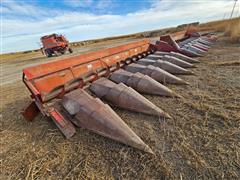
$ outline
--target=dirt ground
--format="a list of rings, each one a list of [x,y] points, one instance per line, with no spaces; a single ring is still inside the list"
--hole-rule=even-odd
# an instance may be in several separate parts
[[[32,123],[26,122],[20,114],[23,108],[30,100],[28,91],[20,80],[19,71],[22,67],[21,63],[25,66],[31,65],[33,61],[4,61],[3,72],[6,65],[12,66],[12,71],[8,70],[9,75],[18,79],[1,85],[1,91],[1,146],[1,179],[130,179],[240,179],[240,50],[239,44],[231,44],[225,37],[221,37],[205,57],[198,58],[202,62],[197,64],[197,68],[192,69],[197,76],[180,76],[185,80],[189,82],[188,86],[167,86],[184,97],[182,99],[157,97],[158,96],[144,96],[170,114],[173,118],[167,120],[131,112],[115,108],[114,109],[127,124],[151,147],[155,154],[151,155],[79,128],[77,134],[69,140],[65,139],[51,120],[39,115]]]

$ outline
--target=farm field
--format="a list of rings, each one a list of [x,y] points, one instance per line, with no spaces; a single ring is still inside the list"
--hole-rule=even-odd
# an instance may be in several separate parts
[[[218,40],[204,57],[196,58],[201,62],[196,64],[197,68],[190,69],[196,74],[192,76],[178,76],[187,81],[191,85],[169,85],[167,86],[182,96],[182,98],[169,98],[147,95],[143,95],[149,100],[172,116],[172,119],[163,119],[128,111],[113,107],[114,110],[144,142],[150,146],[155,155],[151,155],[95,134],[85,129],[77,128],[77,133],[69,140],[65,139],[53,122],[40,114],[33,122],[26,122],[20,113],[30,101],[29,92],[21,80],[22,68],[71,56],[70,54],[58,57],[46,58],[39,52],[21,53],[1,55],[1,130],[0,134],[1,148],[1,179],[124,179],[240,179],[240,173],[240,49],[239,42],[232,42],[230,38],[220,31]],[[108,40],[74,48],[74,55],[142,39],[138,37],[131,37],[120,39]],[[159,37],[151,37],[152,42]]]

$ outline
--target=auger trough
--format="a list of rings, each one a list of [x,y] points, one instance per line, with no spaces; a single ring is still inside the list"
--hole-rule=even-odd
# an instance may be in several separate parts
[[[187,85],[187,82],[175,75],[190,75],[195,74],[189,68],[195,67],[194,63],[200,63],[197,59],[191,57],[202,56],[208,50],[215,40],[215,36],[208,34],[202,36],[196,32],[191,35],[182,34],[184,36],[178,39],[174,39],[174,35],[162,36],[156,44],[152,43],[148,39],[142,40],[111,48],[101,50],[47,63],[27,68],[23,70],[23,81],[31,93],[32,102],[28,106],[22,114],[29,121],[33,120],[39,112],[46,116],[50,117],[65,136],[69,138],[76,133],[76,127],[81,127],[146,152],[153,153],[150,147],[143,142],[131,129],[112,109],[108,104],[127,110],[146,114],[163,118],[171,118],[169,114],[158,107],[141,95],[141,93],[169,97],[182,97],[165,86],[168,84]],[[91,90],[91,95],[86,90],[86,89]]]

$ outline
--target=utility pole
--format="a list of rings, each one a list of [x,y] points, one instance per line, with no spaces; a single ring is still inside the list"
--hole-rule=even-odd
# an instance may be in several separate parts
[[[232,18],[236,4],[238,0],[235,0],[235,1],[231,14],[230,19],[232,19]]]

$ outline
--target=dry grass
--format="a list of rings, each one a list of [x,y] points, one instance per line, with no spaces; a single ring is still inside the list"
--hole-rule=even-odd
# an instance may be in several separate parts
[[[236,42],[240,43],[240,17],[238,20],[230,22],[226,28],[225,29],[225,35],[230,37],[230,39],[232,42]]]
[[[221,20],[210,22],[204,23],[199,25],[199,30],[204,31],[209,31],[207,30],[215,31],[213,30],[218,31],[224,32],[226,29],[227,27],[228,29],[229,24],[239,24],[240,18],[234,18],[230,20],[229,19],[225,20]]]
[[[170,114],[174,118],[167,120],[130,112],[115,108],[114,109],[129,126],[152,148],[157,155],[153,156],[95,134],[83,129],[78,129],[76,135],[68,141],[64,138],[53,123],[48,119],[39,115],[33,123],[27,123],[20,114],[23,106],[29,102],[29,93],[21,82],[7,85],[1,87],[1,94],[2,111],[0,139],[1,143],[1,179],[240,179],[240,173],[240,88],[239,55],[240,49],[238,45],[229,43],[225,37],[220,39],[207,56],[200,58],[201,63],[193,70],[197,76],[183,76],[182,78],[190,82],[190,86],[168,86],[184,97],[183,99],[165,98],[154,96],[145,96],[152,102]]]
[[[41,52],[30,52],[26,53],[20,52],[15,53],[1,54],[0,55],[0,63],[5,63],[11,61],[15,61],[15,60],[19,61],[23,61],[27,59],[28,59],[32,58],[30,59],[37,57],[35,58],[39,57],[37,58],[44,56]]]
[[[232,42],[240,42],[240,18],[234,18],[230,20],[224,20],[212,22],[202,24],[199,26],[199,30],[204,31],[217,31],[224,32],[225,36],[231,37],[230,38],[229,40]]]
[[[217,63],[213,63],[210,65],[217,66],[240,66],[240,60],[235,60],[237,61],[229,61]]]
[[[187,86],[167,86],[184,97],[183,99],[165,98],[154,96],[144,96],[170,114],[174,118],[167,120],[130,112],[115,108],[114,109],[127,124],[152,148],[156,155],[153,156],[95,134],[83,129],[78,128],[75,136],[68,141],[64,138],[51,120],[40,115],[31,123],[27,123],[20,114],[25,104],[29,102],[29,93],[21,81],[1,86],[0,91],[0,100],[2,108],[0,116],[1,126],[0,139],[1,151],[0,155],[1,161],[1,179],[240,179],[240,74],[239,67],[240,48],[238,44],[229,43],[229,37],[221,37],[215,46],[209,52],[207,56],[198,59],[202,62],[193,70],[197,76],[183,76],[182,78],[191,84]],[[227,29],[223,22],[216,22],[199,26],[204,30],[218,30],[223,32]],[[18,60],[24,61],[27,54],[28,58],[36,55],[29,53],[23,55],[17,54],[4,56],[4,62],[7,63],[8,59],[12,59],[11,65],[17,64]],[[26,60],[26,63],[32,64]]]

